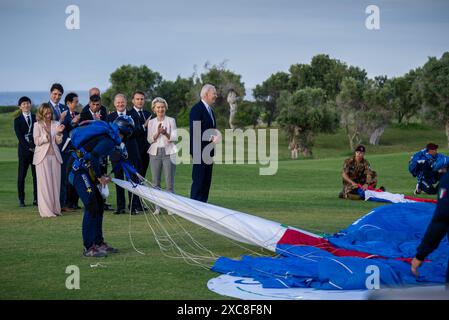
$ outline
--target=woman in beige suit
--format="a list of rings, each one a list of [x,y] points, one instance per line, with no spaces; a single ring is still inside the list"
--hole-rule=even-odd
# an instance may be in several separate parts
[[[41,217],[53,217],[61,215],[60,200],[59,202],[60,192],[61,166],[62,158],[57,144],[62,142],[64,126],[58,122],[53,120],[53,111],[51,106],[47,103],[43,103],[39,108],[37,115],[37,121],[33,130],[33,136],[36,147],[33,159],[33,163],[36,167],[37,184],[38,194],[38,206]]]
[[[168,105],[165,99],[158,97],[152,101],[152,109],[156,116],[148,122],[148,133],[147,140],[151,145],[148,152],[150,156],[150,162],[153,184],[159,188],[161,185],[161,174],[164,173],[167,190],[170,192],[174,192],[174,180],[176,165],[176,158],[177,149],[174,143],[177,139],[177,129],[175,119],[165,115]],[[155,214],[160,214],[160,208],[156,206]]]

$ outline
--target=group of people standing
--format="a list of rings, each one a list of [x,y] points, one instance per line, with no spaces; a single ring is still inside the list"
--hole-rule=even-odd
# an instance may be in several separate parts
[[[79,99],[77,94],[72,92],[65,95],[64,104],[60,103],[65,90],[60,83],[54,83],[50,89],[49,101],[40,105],[35,116],[31,111],[32,101],[27,97],[21,97],[17,103],[21,113],[14,119],[14,128],[19,142],[18,147],[19,162],[18,175],[18,186],[19,206],[25,206],[25,179],[30,166],[33,175],[34,205],[38,205],[40,216],[45,217],[54,217],[66,212],[78,209],[79,196],[73,185],[68,182],[74,159],[72,155],[77,151],[72,147],[69,137],[71,131],[90,120],[98,120],[110,123],[124,115],[129,116],[134,122],[133,134],[124,142],[128,156],[128,160],[141,176],[145,177],[150,166],[153,184],[160,188],[162,175],[165,179],[167,190],[174,193],[174,180],[176,169],[176,154],[177,128],[175,119],[166,115],[169,103],[159,96],[152,100],[151,107],[153,114],[144,109],[146,98],[144,91],[135,91],[131,96],[132,107],[127,109],[127,97],[118,93],[113,100],[115,111],[108,113],[106,107],[101,104],[100,90],[96,88],[89,89],[89,103],[78,113]],[[215,86],[206,83],[200,93],[201,100],[192,107],[190,114],[190,153],[194,159],[192,174],[191,198],[200,201],[207,202],[211,183],[213,163],[203,160],[203,150],[211,142],[216,142],[218,134],[209,134],[208,139],[203,139],[208,130],[216,128],[216,120],[212,107],[217,97]],[[122,188],[116,186],[117,204],[114,214],[126,213],[129,209],[133,215],[144,210],[142,203],[138,197],[128,193],[128,206],[126,206],[125,193]],[[115,152],[110,155],[101,157],[99,162],[102,173],[107,175],[109,160],[113,168],[117,166],[119,155]],[[118,165],[114,172],[116,178],[124,179],[124,171]],[[198,134],[194,133],[194,125],[198,126]],[[104,201],[103,208],[108,209],[109,205]],[[162,211],[156,207],[155,215]],[[210,156],[214,156],[212,148]]]

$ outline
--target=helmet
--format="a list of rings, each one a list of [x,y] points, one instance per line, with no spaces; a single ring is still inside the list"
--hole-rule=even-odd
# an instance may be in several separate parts
[[[134,131],[135,127],[134,121],[131,117],[126,115],[122,115],[117,118],[114,122],[114,124],[118,126],[119,133],[123,135],[123,136],[122,140],[125,141],[130,138]]]

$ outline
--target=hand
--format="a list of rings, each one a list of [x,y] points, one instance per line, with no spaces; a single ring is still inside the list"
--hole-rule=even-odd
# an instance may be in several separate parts
[[[66,127],[62,124],[60,124],[56,129],[56,133],[59,134],[63,132],[65,128]]]
[[[67,115],[68,113],[68,112],[66,109],[63,113],[62,111],[59,121],[61,123],[62,123]]]
[[[411,264],[411,272],[417,277],[419,277],[419,273],[417,269],[423,264],[423,261],[420,260],[415,257],[412,261]]]
[[[162,123],[161,122],[158,126],[158,135],[163,134],[165,133],[165,129],[166,128],[162,127]]]
[[[365,183],[362,187],[362,188],[365,192],[368,188],[368,185],[366,184]]]
[[[359,187],[357,186],[359,186],[356,182],[352,181],[351,182],[352,187],[357,188]]]
[[[100,185],[106,186],[111,180],[112,179],[108,176],[105,175],[99,178],[98,177],[98,181],[102,184]]]
[[[72,119],[72,123],[78,123],[80,120],[80,115],[79,114],[77,115]]]

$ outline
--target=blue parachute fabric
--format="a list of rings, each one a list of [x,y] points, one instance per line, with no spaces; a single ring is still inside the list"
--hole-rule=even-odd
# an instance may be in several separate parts
[[[95,137],[103,135],[107,135],[118,145],[120,145],[121,141],[119,134],[118,126],[113,123],[109,123],[99,120],[94,120],[90,121],[86,121],[86,123],[74,129],[70,132],[70,136],[72,145],[77,149],[82,148],[85,143],[91,139]]]
[[[353,257],[338,257],[329,252],[316,247],[301,245],[277,245],[277,257],[254,257],[244,256],[239,260],[234,260],[221,256],[215,263],[212,270],[218,272],[237,276],[250,277],[260,282],[264,288],[277,288],[294,287],[313,288],[327,290],[339,290],[366,289],[369,278],[374,268],[380,277],[380,287],[391,287],[423,284],[444,283],[449,255],[449,245],[447,239],[443,240],[438,249],[427,258],[432,261],[426,261],[420,269],[420,277],[416,278],[410,271],[410,264],[403,260],[414,256],[417,248],[434,213],[435,205],[427,203],[401,203],[378,207],[356,221],[344,230],[327,238],[335,247],[371,253],[382,257],[368,259]]]

